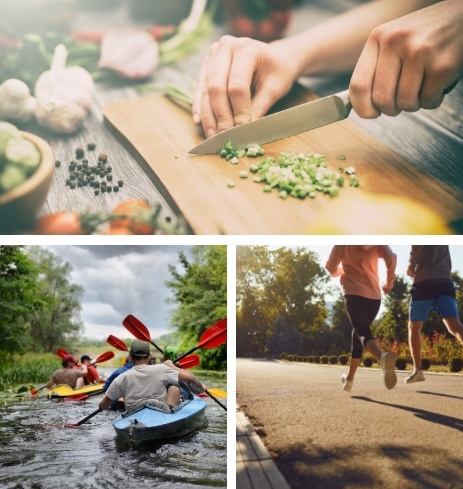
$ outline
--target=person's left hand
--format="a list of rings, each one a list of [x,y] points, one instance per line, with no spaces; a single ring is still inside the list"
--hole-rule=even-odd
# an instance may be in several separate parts
[[[383,284],[382,287],[382,291],[387,294],[392,290],[392,287],[388,286],[387,284]]]
[[[413,112],[421,108],[434,109],[440,106],[445,96],[463,74],[463,2],[459,0],[445,0],[379,26],[372,31],[358,61],[351,79],[349,93],[354,110],[361,118],[376,118],[382,113],[391,116],[396,116],[402,111]]]

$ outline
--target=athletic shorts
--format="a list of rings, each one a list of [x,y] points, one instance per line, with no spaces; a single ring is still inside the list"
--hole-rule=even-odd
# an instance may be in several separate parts
[[[447,295],[443,295],[435,299],[427,300],[411,301],[409,311],[410,322],[424,322],[429,318],[430,310],[433,309],[442,317],[447,318],[458,317],[458,313],[457,309],[456,300],[454,297]]]

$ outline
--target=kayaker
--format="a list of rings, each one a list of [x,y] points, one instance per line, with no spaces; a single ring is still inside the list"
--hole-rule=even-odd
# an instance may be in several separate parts
[[[47,388],[50,389],[55,385],[67,385],[72,388],[84,387],[84,377],[88,371],[86,365],[81,365],[79,369],[75,369],[76,360],[70,355],[66,355],[62,360],[62,368],[54,371],[51,378],[47,384]]]
[[[456,337],[463,344],[463,326],[460,322],[456,300],[454,282],[451,275],[452,265],[450,253],[448,245],[412,245],[410,253],[407,275],[413,278],[413,286],[411,292],[411,298],[409,310],[409,345],[414,365],[413,371],[404,379],[405,383],[412,383],[425,380],[421,363],[421,330],[424,321],[427,321],[431,309],[436,309],[449,333]]]
[[[132,412],[146,405],[152,405],[168,413],[180,403],[180,394],[179,381],[188,382],[193,392],[197,394],[205,391],[206,387],[190,372],[176,367],[170,360],[154,365],[148,365],[151,358],[150,346],[148,342],[136,340],[131,344],[130,354],[133,364],[132,368],[116,377],[107,390],[104,397],[98,406],[103,410],[108,409],[114,401],[123,398],[128,412]]]
[[[162,362],[169,360],[173,362],[178,358],[179,354],[179,348],[173,345],[169,345],[164,348],[163,353]],[[188,392],[184,389],[182,385],[179,385],[181,393],[181,397],[184,399],[188,398]],[[179,365],[175,364],[175,366],[180,368]]]
[[[128,355],[125,360],[125,362],[123,366],[113,372],[107,379],[103,387],[103,391],[106,392],[106,391],[112,383],[120,374],[124,373],[129,370],[133,367],[133,363],[131,359],[130,355]]]
[[[391,389],[396,385],[397,379],[395,371],[395,354],[388,352],[383,353],[371,332],[371,325],[379,311],[381,303],[381,290],[378,272],[378,265],[379,259],[383,259],[387,269],[387,277],[386,282],[382,287],[383,292],[389,293],[394,285],[397,257],[388,245],[338,245],[333,247],[325,267],[330,273],[332,277],[339,277],[343,292],[346,311],[353,329],[352,335],[351,359],[348,373],[341,376],[344,391],[350,392],[352,388],[355,374],[359,366],[364,349],[368,351],[380,364],[386,389]]]
[[[82,355],[80,360],[82,365],[87,365],[87,374],[84,380],[86,385],[92,384],[96,384],[105,382],[105,379],[100,376],[94,364],[89,356],[85,354],[86,355]]]

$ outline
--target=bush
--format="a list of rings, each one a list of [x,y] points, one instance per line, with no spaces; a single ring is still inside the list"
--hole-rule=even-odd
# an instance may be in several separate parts
[[[365,357],[363,360],[363,365],[366,367],[371,367],[373,363],[373,359],[370,357]]]
[[[312,355],[311,354],[308,358],[309,363],[314,363],[314,356]]]
[[[342,365],[346,365],[348,363],[348,359],[347,355],[343,355],[345,354],[338,356],[338,362]]]
[[[337,364],[337,357],[333,355],[329,357],[329,360],[330,364]]]
[[[294,355],[291,355],[291,354],[287,356],[287,360],[290,362],[292,362],[294,359]]]
[[[463,361],[461,358],[457,358],[453,357],[455,358],[451,358],[448,365],[450,370],[450,372],[460,372],[463,368]]]
[[[399,370],[406,370],[407,364],[405,359],[403,358],[397,358],[395,363],[395,367]]]
[[[322,364],[328,364],[329,362],[329,360],[328,356],[324,355],[320,357],[320,360]]]
[[[303,360],[303,356],[301,355],[297,355],[297,360],[298,362],[302,362]]]
[[[422,369],[425,370],[429,370],[431,363],[429,359],[425,358],[421,360]]]
[[[282,352],[280,356],[281,359],[286,359],[287,357],[287,353],[283,352]]]
[[[314,355],[314,363],[315,363],[319,364],[320,362],[320,356],[316,355],[315,357]]]

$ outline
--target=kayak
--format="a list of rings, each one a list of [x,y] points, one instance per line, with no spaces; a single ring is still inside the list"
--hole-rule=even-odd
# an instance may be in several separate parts
[[[151,441],[162,441],[174,438],[179,438],[201,427],[205,421],[205,412],[206,402],[199,398],[193,396],[179,404],[171,413],[166,413],[158,408],[149,405],[142,408],[129,415],[120,415],[112,422],[118,439],[134,446],[142,442]]]
[[[58,385],[54,387],[46,392],[47,397],[52,398],[62,398],[71,396],[82,395],[93,395],[98,394],[103,392],[103,388],[104,384],[103,383],[99,384],[95,384],[89,385],[79,388],[74,389],[67,385],[63,384]]]

